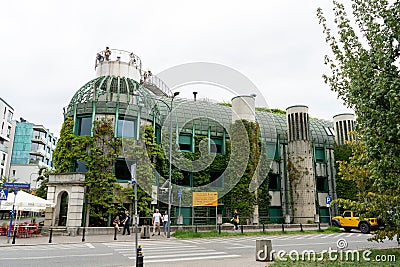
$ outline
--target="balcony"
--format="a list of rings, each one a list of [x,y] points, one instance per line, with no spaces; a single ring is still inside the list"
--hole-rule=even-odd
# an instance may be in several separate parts
[[[8,153],[8,147],[6,145],[2,144],[0,144],[0,151],[5,152],[3,153]]]
[[[42,144],[46,144],[46,139],[45,137],[36,135],[37,136],[33,136],[32,139],[33,142],[37,142]]]
[[[39,155],[44,157],[45,155],[46,157],[46,151],[43,149],[35,149],[37,150],[32,149],[30,152],[30,154]]]

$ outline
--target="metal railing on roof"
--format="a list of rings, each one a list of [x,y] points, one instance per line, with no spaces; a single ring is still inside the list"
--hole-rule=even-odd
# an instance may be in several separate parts
[[[127,51],[123,50],[113,49],[107,49],[109,50],[104,50],[99,52],[96,54],[95,63],[95,69],[96,69],[99,63],[105,62],[109,61],[118,62],[118,61],[127,63],[134,66],[136,68],[142,73],[142,64],[141,60],[137,55],[132,52]]]

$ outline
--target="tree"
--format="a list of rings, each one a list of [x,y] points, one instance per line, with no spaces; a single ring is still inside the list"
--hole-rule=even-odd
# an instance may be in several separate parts
[[[378,213],[389,222],[394,222],[400,217],[400,179],[400,126],[400,88],[399,65],[400,46],[399,42],[400,32],[400,1],[372,0],[352,0],[352,17],[348,16],[344,5],[333,0],[335,17],[334,21],[335,33],[331,30],[321,9],[317,13],[321,25],[326,36],[326,40],[332,51],[332,56],[325,56],[325,63],[331,70],[331,75],[324,75],[324,80],[348,106],[354,109],[357,116],[357,125],[356,130],[360,136],[360,145],[365,148],[363,152],[352,158],[353,167],[366,168],[369,183],[368,187],[370,198],[360,198],[357,208],[364,212],[372,207]],[[394,223],[376,234],[376,240],[381,240],[385,237],[393,238],[395,234],[400,234],[400,228]],[[348,175],[352,175],[349,168]]]

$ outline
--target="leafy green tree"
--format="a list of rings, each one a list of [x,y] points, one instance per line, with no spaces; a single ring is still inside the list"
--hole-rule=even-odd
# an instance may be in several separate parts
[[[39,188],[36,189],[35,195],[42,198],[47,199],[47,185],[49,177],[49,175],[51,172],[47,167],[43,166],[41,167],[40,167],[38,172],[38,176],[36,180],[37,182],[41,182]]]
[[[358,190],[356,186],[355,181],[347,179],[339,174],[339,162],[349,162],[352,155],[352,150],[350,144],[340,145],[334,144],[334,157],[336,162],[335,166],[336,172],[336,192],[338,198],[354,200],[358,200],[357,194]]]
[[[386,227],[384,231],[377,232],[376,238],[380,240],[385,237],[393,238],[395,234],[399,234],[400,230],[393,221],[399,220],[400,212],[399,202],[400,198],[400,133],[399,129],[400,121],[400,88],[399,65],[400,46],[399,42],[400,34],[400,2],[383,0],[352,0],[352,17],[348,16],[344,5],[338,1],[333,1],[335,17],[333,31],[320,8],[317,14],[326,36],[326,42],[331,46],[332,56],[325,56],[325,63],[331,70],[331,74],[324,76],[325,81],[347,105],[355,110],[357,117],[357,126],[356,130],[360,135],[361,145],[365,147],[365,153],[359,153],[352,160],[357,168],[362,168],[362,163],[367,168],[370,194],[374,197],[361,198],[357,207],[361,210],[372,209],[394,225]]]

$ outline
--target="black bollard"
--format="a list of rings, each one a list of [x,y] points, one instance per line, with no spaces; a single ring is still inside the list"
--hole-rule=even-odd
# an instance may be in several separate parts
[[[85,226],[83,229],[82,238],[82,242],[85,242]]]
[[[136,267],[143,267],[143,257],[144,259],[142,249],[140,244],[139,244],[137,249],[136,262]]]
[[[114,240],[117,240],[117,228],[114,228]]]
[[[281,226],[282,226],[282,232],[284,232],[285,231],[284,226],[283,222]]]
[[[300,231],[303,232],[303,227],[301,222],[300,225]]]
[[[263,233],[265,233],[265,226],[263,222],[262,228],[263,226],[262,230],[263,228]]]
[[[199,232],[198,231],[197,224],[195,228],[195,233]]]
[[[243,225],[241,225],[241,232],[243,235]]]
[[[49,243],[52,243],[52,238],[53,230],[54,229],[50,228],[49,239]]]
[[[218,224],[218,229],[220,235],[221,233],[221,224]]]
[[[318,222],[318,229],[321,230],[320,222]]]
[[[15,244],[16,233],[17,231],[15,226],[14,225],[13,237],[12,244]]]

